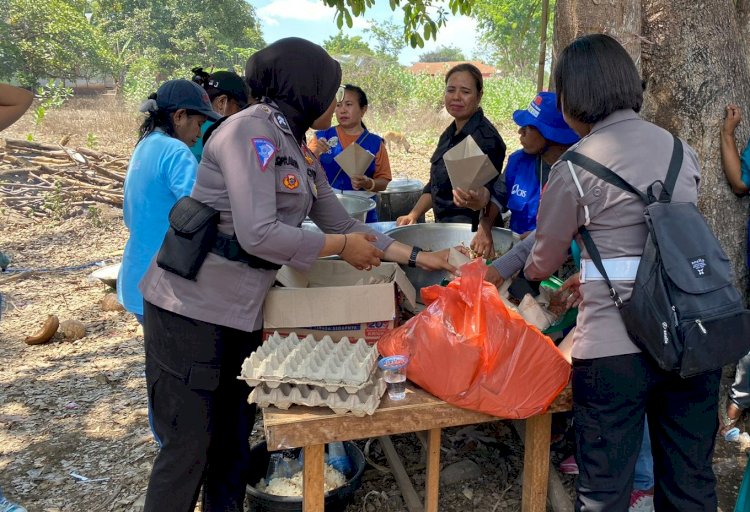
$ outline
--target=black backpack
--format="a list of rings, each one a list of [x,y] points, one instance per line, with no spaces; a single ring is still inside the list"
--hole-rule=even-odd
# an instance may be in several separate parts
[[[685,378],[716,369],[738,360],[750,351],[750,311],[744,308],[741,297],[733,285],[730,261],[695,204],[671,202],[671,197],[683,160],[683,147],[679,138],[674,137],[674,148],[666,178],[652,183],[645,194],[632,186],[607,167],[581,154],[569,151],[560,158],[575,164],[614,186],[638,196],[645,202],[644,216],[649,231],[635,279],[632,295],[629,301],[623,302],[607,275],[598,251],[587,229],[583,226],[579,230],[589,255],[609,287],[610,296],[620,311],[629,335],[638,347],[654,359],[662,369],[675,372]],[[658,183],[662,187],[658,199],[654,194],[654,186]]]

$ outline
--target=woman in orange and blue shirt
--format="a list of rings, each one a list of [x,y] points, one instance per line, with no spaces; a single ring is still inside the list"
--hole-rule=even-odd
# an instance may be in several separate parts
[[[347,83],[343,100],[337,104],[335,112],[339,124],[326,130],[317,131],[309,146],[319,159],[326,172],[329,182],[333,188],[342,193],[373,197],[376,193],[385,189],[392,178],[390,164],[386,148],[381,137],[368,131],[362,120],[368,108],[368,100],[364,91],[359,87]],[[375,157],[365,172],[364,176],[350,178],[334,159],[351,144],[355,142]],[[377,217],[375,210],[369,210],[366,222],[377,222]]]

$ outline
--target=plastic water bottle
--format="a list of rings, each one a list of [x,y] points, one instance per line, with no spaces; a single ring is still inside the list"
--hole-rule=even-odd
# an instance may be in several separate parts
[[[284,477],[289,479],[291,473],[287,459],[285,459],[282,453],[272,453],[268,466],[266,476],[266,483],[268,484],[272,479]]]
[[[351,470],[351,463],[345,449],[343,442],[333,442],[328,445],[328,464],[340,472],[344,475],[348,475]]]
[[[739,428],[735,427],[733,427],[733,428],[726,432],[724,436],[724,439],[728,442],[739,442],[740,438],[740,433],[741,435]]]

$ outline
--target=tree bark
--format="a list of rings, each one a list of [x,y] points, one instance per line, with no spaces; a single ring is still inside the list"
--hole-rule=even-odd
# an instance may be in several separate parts
[[[736,5],[738,24],[744,40],[744,44],[746,48],[750,45],[750,0],[736,0]]]
[[[702,178],[698,205],[732,261],[737,285],[740,290],[747,290],[747,199],[737,199],[729,188],[722,170],[719,148],[719,131],[727,102],[735,102],[742,108],[745,120],[737,130],[737,140],[743,149],[750,131],[750,77],[746,38],[750,31],[750,0],[708,0],[701,2],[690,0],[557,0],[553,56],[579,35],[594,32],[608,33],[620,41],[639,65],[647,85],[642,116],[682,137],[696,150],[702,166]],[[633,19],[635,13],[642,17],[637,23]]]
[[[691,0],[643,0],[643,74],[647,87],[642,116],[684,139],[696,150],[702,166],[702,177],[698,205],[732,261],[738,288],[746,291],[747,267],[747,201],[738,199],[730,190],[722,170],[719,146],[719,132],[727,102],[735,102],[742,108],[745,120],[737,130],[737,141],[743,148],[749,132],[747,120],[750,116],[750,85],[746,49],[732,0],[714,0],[702,2]]]
[[[557,52],[562,50],[569,43],[579,36],[591,33],[605,33],[617,39],[625,47],[640,69],[640,59],[641,9],[640,2],[636,0],[557,0],[554,23],[553,64],[556,59]]]
[[[537,92],[541,92],[543,90],[546,59],[547,36],[549,5],[549,0],[542,0],[542,13],[540,23],[540,47],[537,71]]]

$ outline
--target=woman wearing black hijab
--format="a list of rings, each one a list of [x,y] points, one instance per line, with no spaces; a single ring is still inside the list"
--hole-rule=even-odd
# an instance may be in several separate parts
[[[248,385],[236,379],[243,360],[261,344],[262,304],[280,266],[286,264],[304,273],[319,256],[337,255],[358,269],[369,269],[382,259],[418,265],[423,268],[454,270],[447,262],[447,253],[429,253],[397,242],[350,218],[333,192],[319,163],[303,142],[307,128],[323,129],[329,127],[340,89],[341,74],[340,65],[318,46],[298,38],[283,39],[254,54],[246,65],[246,80],[257,103],[217,123],[206,135],[205,149],[191,197],[219,211],[218,240],[193,279],[184,278],[153,263],[140,285],[144,296],[144,330],[148,392],[153,406],[154,431],[163,445],[151,473],[145,511],[192,511],[202,483],[204,512],[242,510],[250,462],[248,442],[256,407],[247,403]],[[300,229],[301,222],[309,215],[326,234]]]

